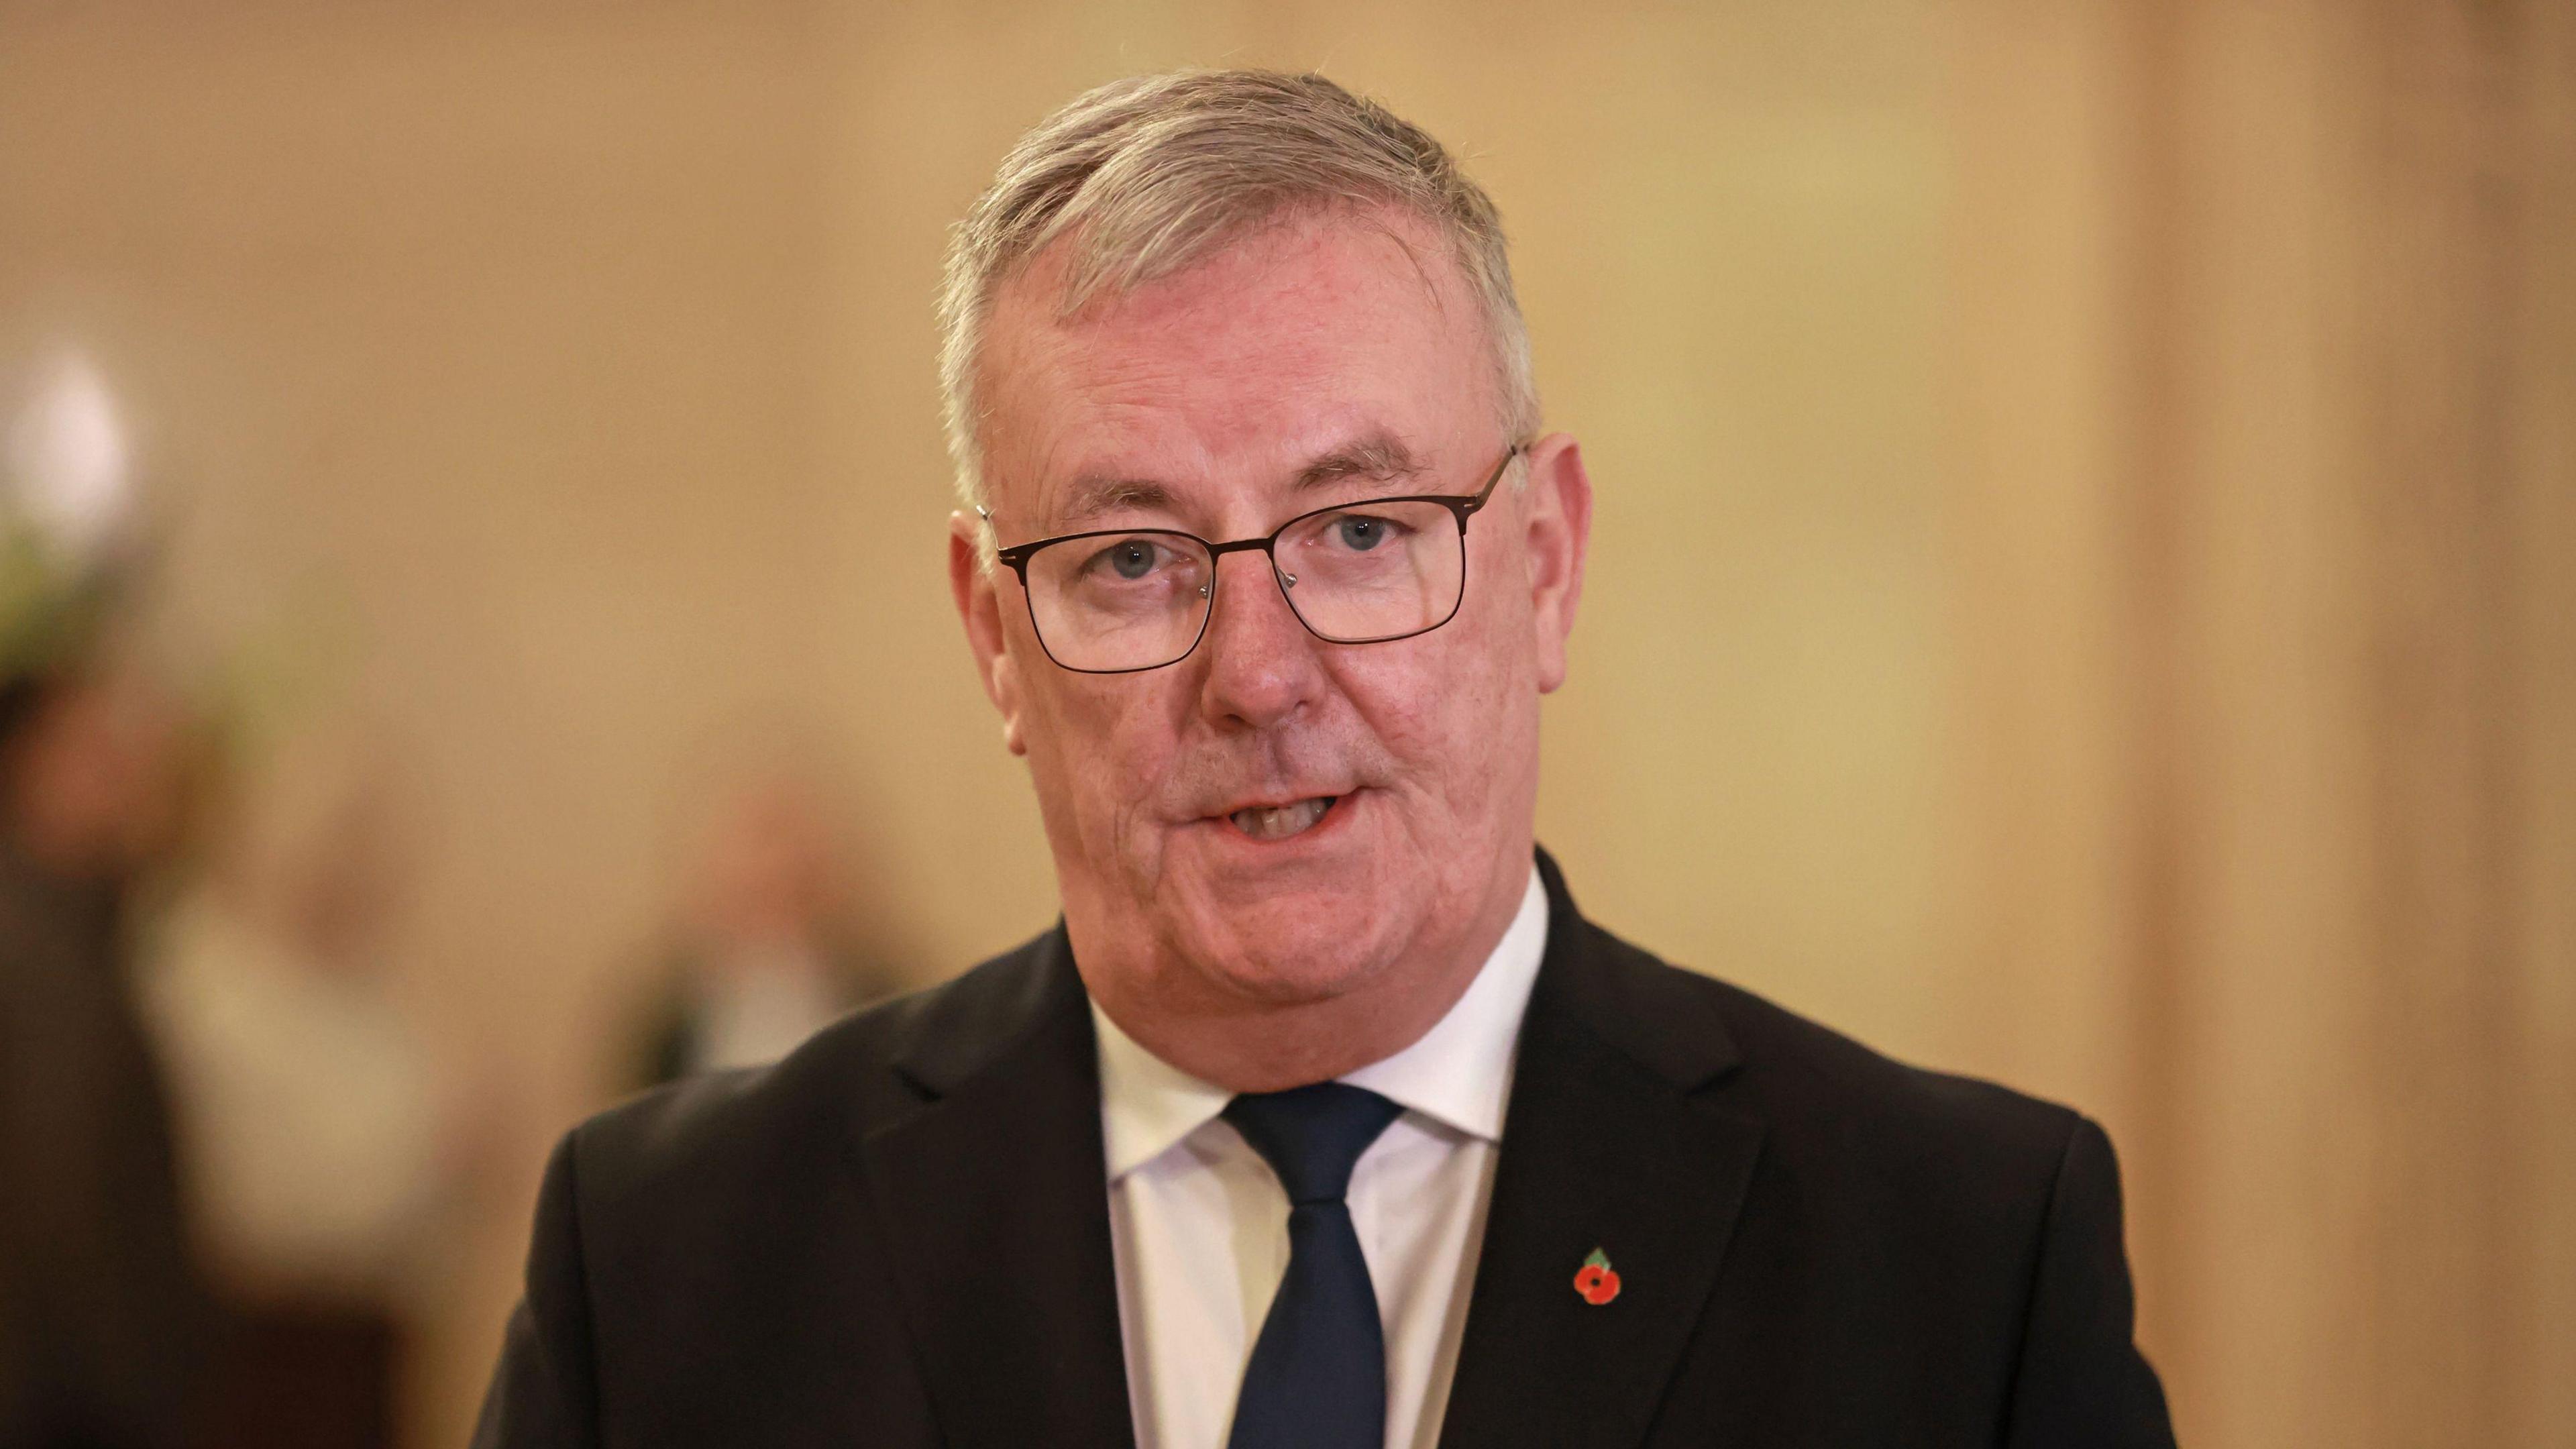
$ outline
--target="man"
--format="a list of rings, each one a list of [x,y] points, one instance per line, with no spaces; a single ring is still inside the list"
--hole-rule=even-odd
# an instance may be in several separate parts
[[[2133,1346],[2115,1170],[2102,1132],[2070,1111],[1897,1065],[1726,985],[1663,965],[1588,923],[1532,837],[1540,696],[1560,684],[1585,562],[1591,488],[1572,438],[1543,435],[1495,211],[1431,137],[1319,78],[1232,71],[1128,80],[1084,96],[1023,139],[955,238],[945,312],[951,435],[967,500],[949,540],[953,590],[982,680],[1037,789],[1063,896],[1058,928],[949,985],[848,1019],[772,1070],[690,1085],[593,1120],[558,1149],[541,1201],[528,1279],[478,1439],[497,1445],[1373,1446],[2170,1443],[2160,1388]]]

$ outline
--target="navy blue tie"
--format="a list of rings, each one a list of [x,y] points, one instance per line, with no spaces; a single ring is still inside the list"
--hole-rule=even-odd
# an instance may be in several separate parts
[[[1274,1169],[1289,1197],[1290,1263],[1251,1354],[1237,1404],[1227,1449],[1383,1449],[1386,1429],[1386,1373],[1383,1337],[1377,1299],[1344,1196],[1358,1158],[1403,1109],[1367,1089],[1328,1082],[1277,1093],[1238,1095],[1223,1114]]]

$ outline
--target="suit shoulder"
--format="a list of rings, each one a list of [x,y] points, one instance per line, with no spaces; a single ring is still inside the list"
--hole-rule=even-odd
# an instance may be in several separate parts
[[[1932,1129],[1945,1127],[1991,1139],[1998,1145],[2057,1152],[2074,1129],[2077,1115],[2072,1109],[1981,1078],[1913,1065],[1895,1059],[1851,1037],[1730,983],[1711,981],[1750,1059],[1783,1081],[1816,1094],[1820,1105],[1855,1114],[1880,1114]]]
[[[719,1182],[769,1182],[842,1151],[847,1143],[918,1109],[925,1097],[906,1073],[907,1064],[997,1042],[1010,1031],[1042,971],[1042,937],[946,982],[858,1010],[818,1032],[784,1059],[767,1066],[704,1074],[657,1087],[595,1114],[569,1133],[565,1153],[577,1159],[585,1205]]]
[[[1738,1060],[1736,1089],[1750,1094],[1770,1118],[1797,1137],[1838,1151],[1883,1157],[1891,1167],[1912,1161],[2022,1168],[2047,1180],[2084,1119],[2072,1109],[1987,1080],[1910,1065],[1730,982],[1665,963],[1651,954],[1609,938],[1637,972],[1652,974],[1654,984],[1633,994],[1697,1002],[1691,1016],[1726,1034]]]

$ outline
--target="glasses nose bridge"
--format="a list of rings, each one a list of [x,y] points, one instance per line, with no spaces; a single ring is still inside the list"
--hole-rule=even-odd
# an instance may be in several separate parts
[[[1225,543],[1211,543],[1201,540],[1209,553],[1211,561],[1220,560],[1226,555],[1241,552],[1259,552],[1270,557],[1275,566],[1273,550],[1275,535],[1256,538],[1248,538]]]
[[[1209,556],[1210,586],[1213,590],[1216,575],[1226,555],[1239,553],[1256,553],[1262,555],[1264,571],[1276,581],[1280,575],[1274,546],[1277,539],[1273,536],[1238,540],[1221,544],[1205,543]]]
[[[1281,573],[1275,551],[1276,535],[1206,545],[1210,560],[1208,590],[1208,617],[1202,631],[1201,644],[1216,628],[1215,616],[1218,575],[1225,555],[1247,553],[1260,555],[1260,565],[1281,606],[1300,631],[1311,636],[1313,631],[1288,595],[1290,579]]]

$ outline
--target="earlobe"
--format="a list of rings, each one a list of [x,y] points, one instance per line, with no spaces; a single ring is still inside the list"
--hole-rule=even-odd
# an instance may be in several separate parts
[[[994,697],[1003,717],[1002,737],[1007,751],[1015,757],[1025,757],[1027,753],[1018,704],[1018,683],[1016,677],[1016,662],[1005,654],[995,666]]]
[[[986,694],[1002,717],[1004,745],[1014,756],[1027,753],[1020,722],[1020,702],[1015,660],[1008,649],[1001,611],[999,570],[986,567],[981,552],[980,521],[961,510],[951,515],[949,569],[953,596]]]
[[[1567,645],[1582,590],[1592,513],[1592,489],[1577,443],[1569,434],[1557,433],[1543,438],[1531,447],[1526,502],[1526,552],[1531,592],[1531,622],[1541,692],[1552,692],[1562,684],[1567,671]]]

